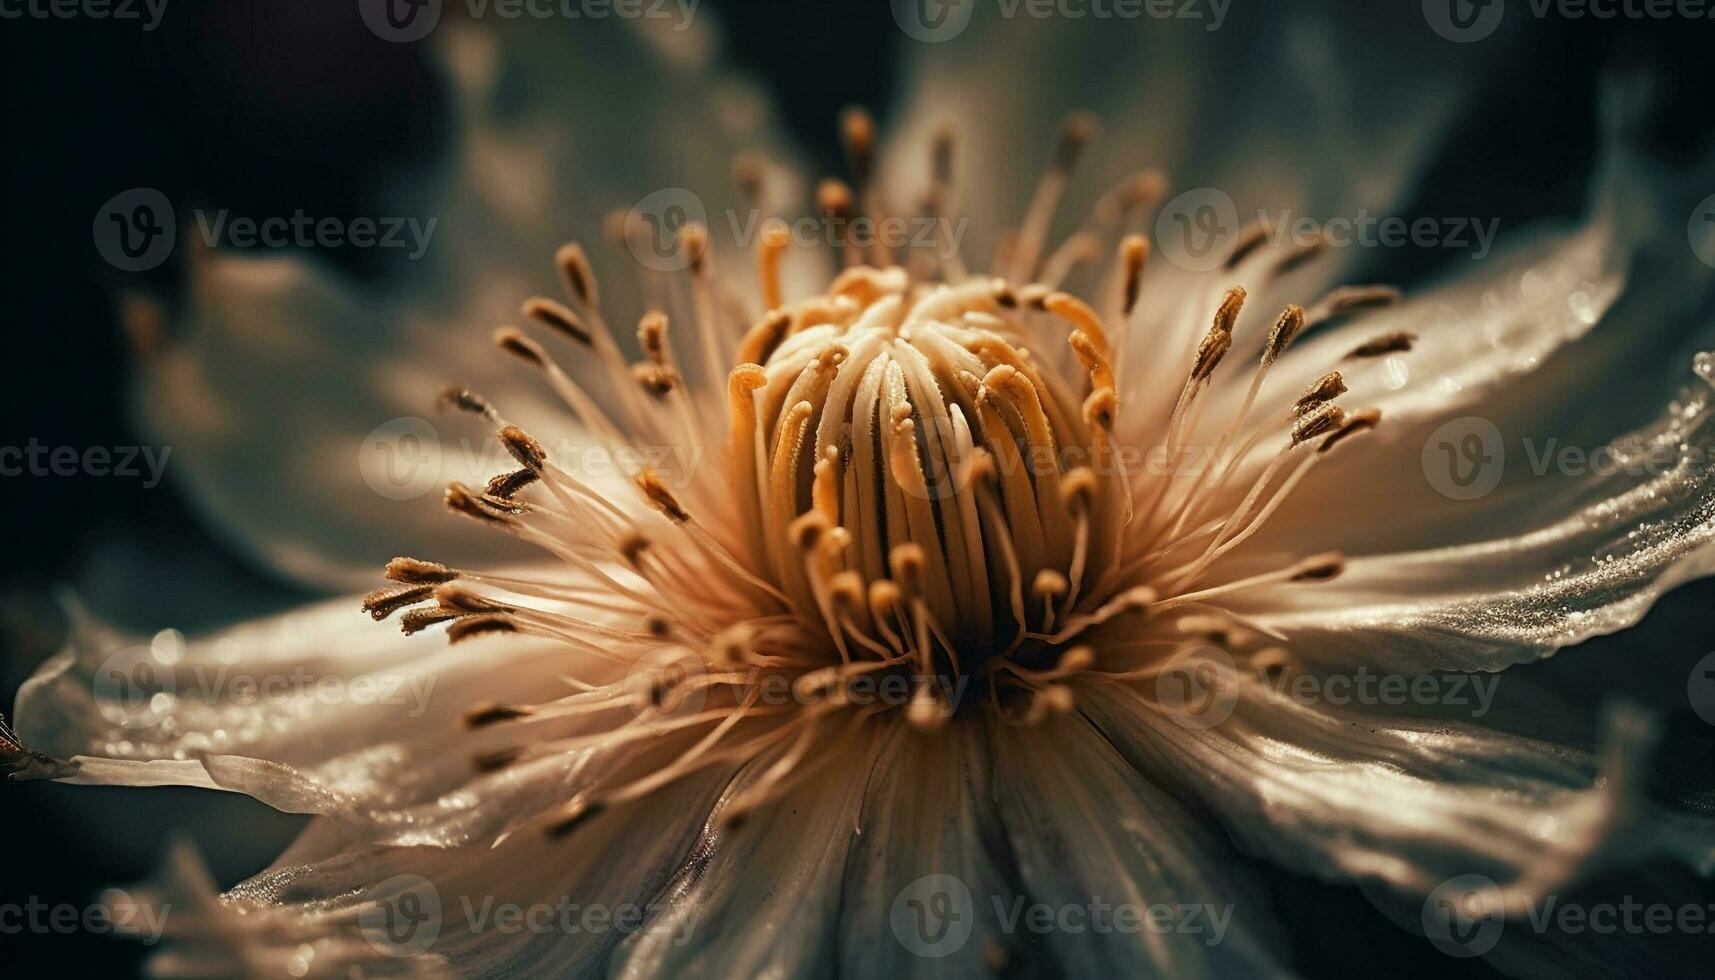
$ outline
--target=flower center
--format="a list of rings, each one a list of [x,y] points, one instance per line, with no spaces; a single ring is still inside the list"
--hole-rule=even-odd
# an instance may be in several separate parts
[[[838,277],[824,296],[784,308],[752,331],[741,354],[751,360],[731,376],[731,476],[753,549],[794,606],[822,620],[846,661],[859,653],[908,658],[925,671],[969,671],[1063,621],[1111,560],[1108,528],[1125,506],[1107,438],[1117,399],[1105,357],[1106,337],[1089,308],[1068,294],[986,280],[954,286],[912,286],[903,270],[857,267]],[[1092,393],[1080,405],[1052,365],[1038,365],[1032,341],[1074,350],[1091,378]]]

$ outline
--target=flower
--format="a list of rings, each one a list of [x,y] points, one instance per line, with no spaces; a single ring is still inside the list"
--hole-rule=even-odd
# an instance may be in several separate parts
[[[352,634],[345,600],[188,646],[165,634],[138,655],[178,680],[235,664],[260,673],[423,680],[440,692],[403,713],[347,695],[335,711],[306,689],[256,703],[175,697],[116,719],[100,685],[110,642],[88,636],[45,667],[20,696],[20,738],[0,730],[0,762],[19,775],[134,785],[173,783],[244,792],[283,810],[324,816],[270,869],[218,900],[190,857],[177,857],[169,899],[191,908],[168,969],[338,975],[354,968],[475,974],[814,975],[836,960],[844,972],[1275,974],[1287,966],[1261,900],[1225,841],[1308,873],[1361,882],[1408,910],[1455,875],[1483,875],[1473,914],[1508,913],[1607,866],[1659,855],[1705,864],[1715,858],[1712,828],[1648,802],[1639,775],[1653,738],[1647,718],[1615,709],[1598,755],[1448,719],[1425,721],[1282,697],[1273,679],[1497,670],[1633,622],[1662,590],[1709,566],[1708,377],[1614,451],[1667,465],[1595,478],[1569,492],[1565,510],[1505,495],[1467,510],[1394,488],[1422,476],[1420,431],[1513,381],[1614,313],[1640,242],[1620,184],[1581,229],[1514,256],[1484,279],[1406,303],[1389,286],[1313,286],[1328,242],[1277,243],[1261,225],[1235,236],[1207,271],[1155,257],[1139,217],[1164,203],[1164,176],[1123,173],[1070,236],[1049,234],[1096,126],[1078,114],[1049,136],[1044,172],[1018,201],[994,188],[1024,146],[979,153],[951,129],[913,126],[890,157],[865,114],[841,122],[854,180],[820,184],[816,204],[836,225],[919,201],[930,218],[950,217],[957,200],[1024,217],[986,274],[956,235],[910,257],[838,238],[812,253],[772,220],[744,255],[721,254],[699,223],[677,230],[675,270],[637,273],[648,307],[632,322],[611,312],[615,283],[578,244],[554,254],[565,297],[524,299],[525,330],[504,326],[492,338],[570,409],[525,420],[484,385],[448,389],[442,402],[484,424],[514,462],[484,482],[453,481],[444,503],[477,526],[545,551],[552,561],[511,567],[434,554],[394,559],[362,608],[404,629]],[[1111,902],[1227,910],[1218,933],[1057,930],[1039,942],[1007,921],[1008,895],[1063,909]],[[556,911],[548,929],[510,931],[472,911],[485,902]],[[560,462],[562,445],[594,445],[618,460],[615,480]],[[628,926],[568,928],[564,905],[636,912]],[[759,164],[742,192],[776,219],[773,168]],[[624,218],[609,224],[619,250],[652,230]],[[1386,550],[1417,531],[1437,546]],[[636,322],[635,360],[616,332]]]

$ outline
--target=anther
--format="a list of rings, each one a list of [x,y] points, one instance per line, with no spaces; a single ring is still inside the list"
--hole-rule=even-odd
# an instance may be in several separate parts
[[[1293,417],[1299,417],[1331,401],[1348,390],[1340,371],[1331,371],[1310,385],[1305,392],[1294,404],[1292,410]]]
[[[508,516],[497,512],[481,498],[472,492],[468,486],[455,481],[446,488],[444,499],[445,505],[455,512],[480,520],[508,527],[515,525],[516,521]]]
[[[504,722],[517,720],[529,717],[535,712],[529,706],[504,705],[490,702],[468,709],[463,716],[463,724],[468,728],[477,729]]]
[[[1262,364],[1271,365],[1303,329],[1306,321],[1304,309],[1296,305],[1288,305],[1277,320],[1270,333],[1262,355]]]
[[[546,453],[542,446],[531,437],[516,426],[508,425],[500,430],[499,437],[502,444],[520,465],[534,472],[541,470],[546,461]]]
[[[676,498],[656,471],[651,468],[645,468],[636,478],[636,484],[653,506],[675,524],[683,524],[690,520],[690,516],[680,505]]]
[[[434,589],[435,598],[443,608],[466,614],[490,614],[509,613],[515,611],[512,607],[489,599],[458,585],[444,584]]]
[[[1143,272],[1149,253],[1148,238],[1138,234],[1130,234],[1123,238],[1119,247],[1123,274],[1122,313],[1128,317],[1133,311],[1140,296]]]
[[[1319,582],[1331,580],[1338,577],[1345,569],[1345,556],[1339,552],[1326,552],[1303,560],[1297,563],[1288,570],[1288,582]]]
[[[874,150],[874,121],[866,110],[860,107],[850,107],[840,115],[840,128],[843,144],[848,156],[855,183],[861,188],[868,184],[871,175]]]
[[[542,297],[534,297],[525,301],[521,308],[522,315],[567,337],[580,345],[589,346],[593,344],[593,336],[580,319],[561,303]]]
[[[1380,335],[1354,348],[1346,357],[1350,359],[1375,357],[1393,353],[1410,351],[1417,338],[1417,334],[1407,331],[1396,331]]]
[[[490,418],[494,417],[494,410],[485,399],[470,390],[454,386],[443,389],[437,400],[437,406],[441,408],[450,408]]]
[[[401,618],[401,628],[404,635],[410,636],[430,627],[456,618],[460,614],[437,607],[413,609],[406,612]]]
[[[1248,226],[1240,232],[1224,265],[1225,270],[1233,270],[1267,241],[1267,225],[1259,221]]]
[[[459,576],[458,572],[442,564],[408,557],[395,557],[385,567],[385,576],[392,581],[414,584],[438,584],[454,580]]]
[[[605,812],[606,805],[598,801],[579,800],[565,806],[545,830],[550,838],[558,839],[566,836],[589,821]]]
[[[600,303],[597,282],[587,257],[579,244],[573,242],[562,246],[555,254],[555,264],[567,293],[583,306],[591,307]]]
[[[496,772],[509,766],[522,757],[525,749],[521,746],[475,754],[472,758],[472,767],[476,772],[486,774]]]
[[[417,604],[427,599],[432,590],[432,585],[411,585],[402,587],[388,587],[375,590],[365,595],[360,606],[376,621],[384,620],[400,609]]]
[[[447,631],[449,642],[455,644],[477,636],[496,633],[517,633],[517,625],[507,618],[499,615],[464,616],[452,622]]]
[[[521,490],[538,480],[538,472],[527,468],[497,475],[490,479],[485,488],[485,496],[508,501]]]
[[[1352,436],[1373,429],[1378,425],[1381,415],[1380,409],[1368,408],[1348,415],[1339,429],[1330,434],[1317,449],[1317,453],[1327,453],[1337,445]]]
[[[495,331],[493,338],[495,345],[500,349],[537,367],[544,367],[547,362],[545,354],[539,345],[514,327],[501,327]]]
[[[1330,403],[1321,406],[1297,419],[1291,429],[1291,445],[1296,446],[1306,441],[1331,432],[1341,427],[1345,422],[1345,415],[1338,406]]]
[[[706,269],[705,261],[708,242],[708,233],[700,223],[688,222],[680,229],[677,239],[681,251],[681,255],[693,275],[702,275]]]

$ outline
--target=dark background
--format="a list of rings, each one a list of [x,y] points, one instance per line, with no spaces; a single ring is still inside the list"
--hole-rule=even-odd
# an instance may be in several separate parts
[[[167,297],[180,285],[182,252],[150,274],[122,279],[91,247],[90,218],[119,189],[150,185],[176,200],[212,197],[241,214],[365,215],[382,186],[438,147],[446,95],[415,45],[385,44],[366,31],[351,0],[171,0],[159,30],[145,34],[130,24],[29,19],[0,21],[5,77],[4,347],[0,347],[0,445],[117,446],[142,443],[125,412],[128,343],[113,313],[114,290],[143,284]],[[86,477],[0,477],[4,537],[0,542],[0,706],[9,709],[16,685],[59,641],[54,588],[153,597],[164,613],[130,607],[127,626],[197,628],[203,617],[283,608],[308,594],[229,552],[188,511],[168,467],[167,481],[149,491],[138,480]],[[1532,23],[1526,55],[1485,67],[1491,100],[1457,127],[1414,206],[1417,213],[1522,216],[1577,211],[1589,176],[1595,87],[1601,72],[1628,62],[1652,65],[1665,84],[1651,131],[1666,156],[1685,158],[1712,135],[1707,54],[1715,40],[1715,23],[1549,22]],[[249,831],[200,843],[223,885],[254,871],[288,840],[297,823],[244,800],[213,794],[0,784],[0,903],[37,898],[83,905],[107,885],[144,879],[176,820],[193,808]],[[884,1],[702,0],[723,19],[733,56],[772,90],[796,139],[825,171],[840,171],[832,119],[847,103],[890,106],[905,45]],[[1486,972],[1481,964],[1449,960],[1383,919],[1358,893],[1263,869],[1306,975],[1411,977]],[[1665,713],[1672,744],[1709,766],[1710,732],[1684,706],[1688,665],[1715,646],[1708,610],[1715,587],[1687,587],[1664,601],[1641,629],[1561,657],[1538,669],[1569,674],[1599,660],[1618,665],[1610,685]],[[51,961],[120,977],[136,970],[142,950],[111,938],[0,935],[0,965],[13,977]],[[93,560],[98,548],[166,557],[169,571],[150,583],[112,581],[111,563]],[[330,256],[360,281],[394,274],[356,250]],[[1400,7],[1399,30],[1423,30],[1416,0],[1389,0]],[[1406,282],[1422,270],[1402,254],[1390,278]]]

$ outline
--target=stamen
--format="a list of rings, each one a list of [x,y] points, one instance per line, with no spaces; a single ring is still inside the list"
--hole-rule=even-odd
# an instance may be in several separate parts
[[[1346,355],[1347,359],[1371,358],[1393,353],[1410,351],[1418,336],[1410,331],[1396,331],[1383,334],[1361,344]]]

